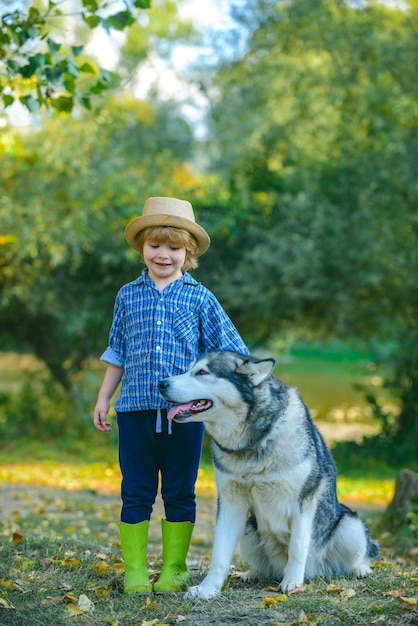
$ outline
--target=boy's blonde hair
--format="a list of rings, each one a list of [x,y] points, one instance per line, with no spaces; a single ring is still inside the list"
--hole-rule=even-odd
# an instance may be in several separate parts
[[[186,230],[170,226],[157,226],[147,228],[139,232],[136,238],[137,246],[142,258],[144,243],[149,242],[159,244],[168,242],[174,246],[185,247],[186,251],[185,261],[181,270],[186,271],[197,268],[198,264],[197,255],[198,244],[194,236]]]

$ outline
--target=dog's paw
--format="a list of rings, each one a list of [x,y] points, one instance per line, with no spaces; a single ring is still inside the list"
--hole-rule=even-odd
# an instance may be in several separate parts
[[[252,569],[250,569],[241,574],[241,580],[244,582],[252,582],[257,581],[260,579],[259,574],[256,570]]]
[[[193,586],[188,589],[184,597],[189,600],[194,599],[203,599],[207,600],[213,598],[219,594],[219,591],[210,588],[206,589],[201,585]]]
[[[283,593],[286,593],[302,586],[303,582],[304,581],[299,581],[292,579],[283,579],[280,584],[279,587]]]
[[[372,571],[368,564],[364,564],[362,565],[357,567],[353,569],[353,574],[358,578],[364,578],[368,576]]]

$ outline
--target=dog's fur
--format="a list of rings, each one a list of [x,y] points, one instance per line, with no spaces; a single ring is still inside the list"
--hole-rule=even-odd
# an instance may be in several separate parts
[[[213,443],[213,457],[218,494],[218,506],[212,563],[208,574],[200,585],[189,589],[188,596],[210,598],[219,593],[227,577],[235,548],[240,538],[242,557],[251,566],[244,579],[264,579],[281,581],[280,586],[284,593],[301,586],[306,578],[345,575],[366,576],[370,571],[371,560],[379,555],[378,544],[370,539],[368,528],[358,515],[338,501],[336,493],[336,469],[330,453],[296,389],[288,386],[271,374],[274,364],[274,359],[259,360],[251,356],[226,351],[211,353],[197,360],[188,373],[161,381],[160,391],[166,400],[180,405],[170,410],[168,418],[180,423],[203,421]]]

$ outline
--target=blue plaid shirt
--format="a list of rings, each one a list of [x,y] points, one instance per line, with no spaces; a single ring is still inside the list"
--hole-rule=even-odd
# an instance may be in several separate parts
[[[235,327],[215,297],[209,290],[187,273],[171,283],[160,293],[153,281],[148,276],[148,272],[145,268],[140,277],[122,287],[116,297],[113,320],[109,338],[109,346],[101,357],[103,361],[124,368],[119,399],[115,401],[115,410],[122,412],[166,408],[170,406],[158,392],[158,382],[162,379],[185,372],[196,358],[206,352],[217,350],[234,350],[248,355],[248,350]]]

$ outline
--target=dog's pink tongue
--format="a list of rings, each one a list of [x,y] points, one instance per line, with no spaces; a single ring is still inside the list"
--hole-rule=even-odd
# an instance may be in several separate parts
[[[178,413],[183,412],[189,412],[193,404],[193,402],[190,402],[183,404],[172,407],[168,412],[167,417],[168,420],[172,420]]]

